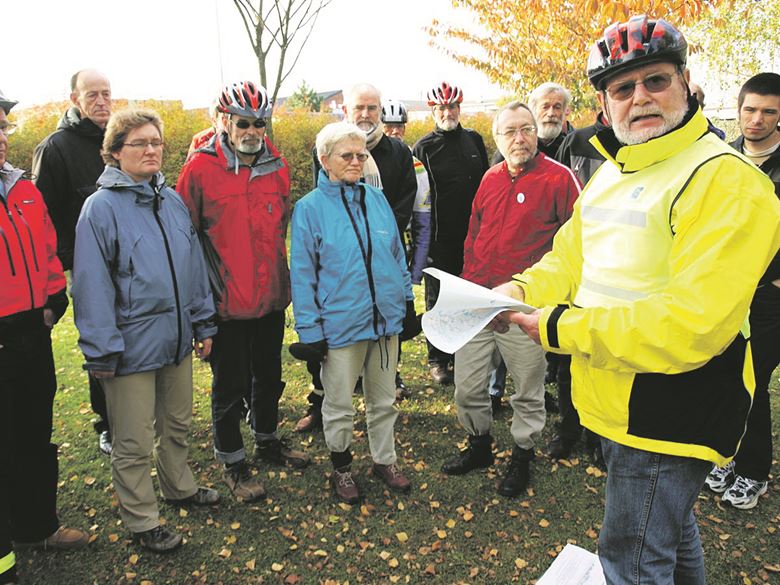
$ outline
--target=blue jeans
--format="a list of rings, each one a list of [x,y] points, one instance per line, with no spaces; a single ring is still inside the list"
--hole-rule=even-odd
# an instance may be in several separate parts
[[[500,361],[496,368],[492,370],[489,383],[489,392],[490,396],[503,397],[505,391],[507,368],[502,358]]]
[[[599,556],[608,585],[705,585],[704,561],[699,532],[693,512],[693,507],[712,463],[696,459],[666,455],[639,450],[602,438],[603,452],[608,471],[605,515],[599,538]]]

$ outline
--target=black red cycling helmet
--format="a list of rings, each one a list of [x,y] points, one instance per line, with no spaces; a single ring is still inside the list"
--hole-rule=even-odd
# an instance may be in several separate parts
[[[597,90],[601,90],[603,81],[619,72],[649,63],[662,61],[684,66],[687,59],[687,43],[682,33],[668,22],[662,19],[652,20],[643,15],[633,17],[627,22],[613,24],[606,28],[602,37],[592,47],[587,65],[587,76]]]
[[[463,100],[463,94],[460,88],[450,85],[446,82],[442,82],[440,86],[432,88],[427,93],[428,106],[445,105],[456,103],[460,104]]]
[[[263,87],[255,84],[251,81],[244,81],[227,85],[223,90],[219,98],[219,108],[221,112],[252,118],[263,118],[270,117],[271,113],[271,106],[267,92]]]

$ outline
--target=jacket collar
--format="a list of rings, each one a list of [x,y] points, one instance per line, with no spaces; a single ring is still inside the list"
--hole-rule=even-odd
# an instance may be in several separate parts
[[[537,150],[537,152],[532,159],[529,160],[524,166],[521,172],[513,177],[509,171],[506,159],[502,160],[502,171],[510,180],[514,181],[521,177],[526,175],[536,169],[540,160],[546,156],[541,150]]]
[[[365,189],[365,185],[362,181],[351,185],[341,182],[335,182],[330,180],[325,170],[320,168],[318,176],[317,188],[325,194],[329,196],[340,197],[342,188],[343,187],[345,195],[350,202],[354,201],[359,194],[361,184]]]
[[[284,166],[284,162],[279,154],[269,140],[267,136],[264,137],[264,148],[257,156],[252,165],[246,165],[240,161],[230,145],[227,133],[223,131],[219,136],[219,138],[213,142],[216,154],[222,160],[225,170],[230,172],[237,173],[237,169],[243,166],[251,168],[250,180],[258,176],[263,176],[281,170]]]
[[[666,134],[637,145],[624,145],[617,140],[611,127],[600,130],[590,141],[596,149],[609,161],[618,167],[621,173],[630,173],[638,171],[665,160],[684,150],[708,132],[708,122],[696,104],[695,108],[691,108],[681,124],[676,128]]]
[[[99,127],[90,118],[82,118],[77,107],[71,107],[64,113],[59,122],[57,128],[58,130],[62,129],[69,130],[81,135],[100,139],[102,141],[104,134],[104,130]]]
[[[762,167],[769,162],[773,167],[780,164],[780,147],[774,151],[765,162],[761,165]],[[739,152],[744,154],[744,135],[740,135],[736,140],[730,143],[730,146]]]
[[[165,179],[161,172],[156,173],[149,181],[137,182],[117,167],[107,165],[97,182],[99,188],[128,191],[135,194],[137,203],[151,204],[155,196],[161,193],[166,186]]]
[[[7,195],[19,179],[24,175],[24,171],[17,169],[7,162],[5,162],[0,169],[0,180],[2,183],[2,188],[0,188],[0,196],[7,200]]]

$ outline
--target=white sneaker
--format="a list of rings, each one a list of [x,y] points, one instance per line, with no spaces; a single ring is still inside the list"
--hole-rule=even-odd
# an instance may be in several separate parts
[[[735,481],[735,475],[734,470],[735,464],[733,460],[723,467],[714,467],[705,480],[706,485],[715,493],[722,493],[728,489]]]
[[[768,486],[768,481],[756,481],[736,474],[736,478],[732,486],[725,491],[722,497],[722,501],[730,503],[733,506],[740,509],[753,509],[757,504],[760,496],[767,492]]]

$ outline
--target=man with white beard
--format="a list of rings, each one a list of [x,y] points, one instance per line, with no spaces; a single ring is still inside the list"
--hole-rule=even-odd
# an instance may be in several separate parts
[[[465,239],[473,200],[483,176],[489,166],[483,138],[475,130],[464,128],[460,123],[460,106],[463,99],[463,91],[458,87],[444,82],[428,91],[427,97],[436,128],[418,141],[413,148],[414,155],[427,168],[431,189],[431,215],[432,237],[429,252],[431,266],[459,276],[463,268],[463,243]],[[428,359],[431,375],[434,381],[440,384],[453,384],[452,366],[454,357],[428,344]],[[432,308],[438,298],[439,281],[425,274],[426,309]]]
[[[548,82],[540,85],[531,92],[527,103],[533,113],[538,125],[538,149],[550,158],[555,156],[565,136],[571,132],[573,128],[567,119],[570,112],[571,100],[571,94],[567,89],[556,83]]]
[[[610,128],[601,129],[591,141],[606,159],[585,187],[568,222],[557,232],[552,250],[532,266],[494,290],[539,308],[531,313],[502,313],[493,323],[501,332],[517,325],[546,350],[572,356],[572,398],[583,426],[600,435],[608,473],[604,516],[599,537],[599,555],[607,585],[626,585],[638,583],[703,585],[706,581],[701,540],[693,509],[712,464],[723,466],[733,459],[745,429],[755,387],[751,355],[749,307],[758,282],[780,245],[780,207],[771,181],[746,158],[708,131],[708,123],[690,91],[686,39],[670,22],[639,16],[609,26],[593,45],[586,69]]]

